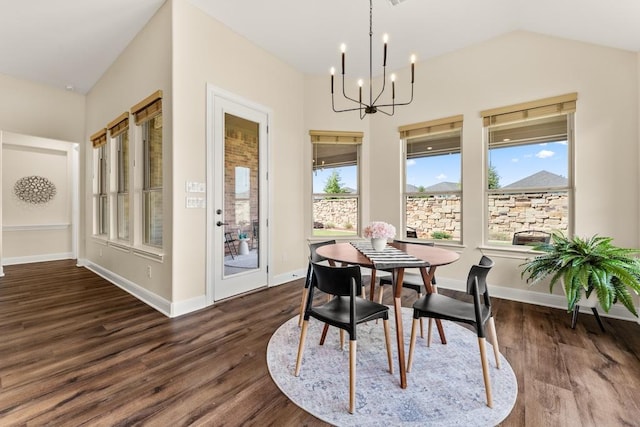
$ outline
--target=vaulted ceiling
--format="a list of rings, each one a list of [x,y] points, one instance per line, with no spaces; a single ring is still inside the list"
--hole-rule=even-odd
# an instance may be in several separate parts
[[[403,0],[394,6],[390,0],[373,0],[374,75],[382,58],[381,34],[389,33],[388,63],[391,70],[407,65],[411,53],[416,54],[419,61],[472,45],[515,30],[523,30],[638,52],[640,47],[640,0],[617,0],[610,2],[599,0]],[[0,0],[0,73],[86,93],[166,0]],[[364,0],[187,0],[227,26],[304,73],[327,74],[331,66],[340,67],[339,44],[347,43],[347,71],[355,77],[368,75],[369,2]]]

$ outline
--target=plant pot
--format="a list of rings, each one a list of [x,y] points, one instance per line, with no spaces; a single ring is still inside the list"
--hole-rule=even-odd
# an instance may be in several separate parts
[[[387,242],[387,238],[371,238],[371,244],[374,250],[379,252],[383,251],[386,246]]]
[[[575,305],[572,316],[571,328],[574,329],[576,325],[579,311],[579,307],[586,307],[591,309],[601,330],[605,332],[604,326],[601,320],[598,312],[596,307],[599,305],[599,301],[596,292],[593,290],[588,298],[585,295],[585,291],[581,289],[581,297],[577,304]],[[564,281],[561,279],[560,281],[563,291],[566,297],[566,293],[564,285]]]
[[[595,291],[591,292],[590,296],[587,298],[583,289],[581,292],[581,297],[577,305],[584,307],[591,308],[597,307],[599,305],[599,301],[597,295]],[[563,280],[561,278],[560,282],[563,292],[566,297],[566,292]]]

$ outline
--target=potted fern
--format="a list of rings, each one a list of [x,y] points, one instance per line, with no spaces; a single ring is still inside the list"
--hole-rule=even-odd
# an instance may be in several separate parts
[[[559,233],[553,233],[550,243],[537,244],[533,249],[544,253],[520,265],[525,267],[520,276],[526,279],[532,286],[551,275],[550,292],[559,280],[562,284],[567,298],[568,312],[574,311],[574,327],[577,307],[583,297],[596,299],[605,312],[609,311],[612,305],[619,301],[635,316],[638,317],[630,290],[638,295],[640,291],[640,260],[633,255],[640,253],[637,249],[620,248],[612,244],[612,238],[596,236],[584,239],[579,237],[568,238]]]

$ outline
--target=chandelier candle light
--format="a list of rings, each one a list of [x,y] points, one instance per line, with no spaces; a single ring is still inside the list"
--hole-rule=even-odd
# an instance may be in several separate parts
[[[410,104],[413,98],[415,63],[415,55],[411,55],[411,97],[409,101],[401,103],[395,103],[395,74],[391,74],[390,78],[391,82],[391,104],[375,104],[384,92],[386,87],[386,70],[388,34],[383,34],[383,65],[382,88],[374,100],[373,93],[373,76],[372,55],[373,51],[372,42],[372,0],[370,0],[369,59],[369,102],[367,103],[362,101],[362,89],[364,83],[362,79],[358,80],[359,91],[358,100],[348,96],[345,90],[345,60],[346,44],[341,44],[341,55],[342,93],[345,98],[359,105],[353,108],[340,109],[336,109],[334,101],[334,82],[335,68],[331,67],[331,91],[332,107],[334,112],[341,112],[354,111],[359,110],[361,120],[368,114],[373,114],[379,111],[389,116],[394,115],[395,110],[395,106],[401,106]],[[385,111],[385,107],[390,107],[390,111]]]
[[[379,252],[384,250],[386,246],[388,238],[393,238],[396,234],[396,230],[394,226],[385,222],[377,221],[372,222],[364,228],[364,237],[371,239],[371,243],[374,250]]]

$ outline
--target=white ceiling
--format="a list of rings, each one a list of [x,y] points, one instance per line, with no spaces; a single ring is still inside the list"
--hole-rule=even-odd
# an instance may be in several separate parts
[[[639,52],[640,48],[640,0],[406,0],[394,7],[388,0],[373,0],[374,75],[378,73],[381,60],[381,34],[389,33],[388,61],[390,70],[407,65],[410,54],[415,53],[419,61],[471,45],[514,30],[524,30]],[[71,84],[80,93],[87,92],[165,0],[0,0],[0,73],[6,74],[63,88]],[[360,0],[188,0],[229,27],[303,72],[313,74],[326,74],[331,66],[339,67],[339,44],[347,43],[347,74],[355,77],[368,75],[369,1]]]

